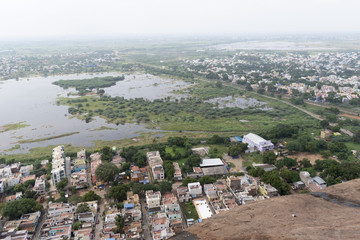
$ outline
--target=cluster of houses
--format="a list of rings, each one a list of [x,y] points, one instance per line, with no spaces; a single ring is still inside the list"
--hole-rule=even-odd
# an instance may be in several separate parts
[[[31,174],[33,171],[33,165],[22,166],[20,162],[18,162],[10,165],[0,164],[0,194],[5,193],[6,188],[15,186],[19,184],[24,184],[28,181],[35,181],[35,186],[31,189],[26,190],[31,190],[37,192],[41,197],[45,192],[46,185],[45,182],[45,176],[36,177],[36,174]],[[16,192],[15,194],[6,196],[5,202],[9,202],[21,199],[23,196],[22,192]]]
[[[98,206],[97,201],[93,201],[89,202],[78,203],[77,205],[68,203],[58,202],[60,203],[55,202],[55,203],[49,202],[46,217],[40,231],[39,240],[46,240],[70,239],[73,231],[74,240],[88,240],[93,239],[93,233],[96,222],[98,211]],[[80,205],[88,205],[87,211],[83,212],[78,210]],[[75,224],[77,225],[75,228]]]
[[[183,230],[185,226],[183,221],[182,212],[177,197],[172,193],[166,193],[163,195],[158,191],[149,190],[145,192],[146,200],[146,205],[151,216],[152,236],[154,240],[168,238],[179,232]]]
[[[40,220],[41,214],[40,210],[36,212],[22,215],[20,219],[16,220],[6,221],[3,227],[0,232],[0,239],[13,240],[24,240],[31,239],[36,230],[37,227]]]
[[[315,192],[319,191],[322,189],[327,187],[327,183],[320,177],[319,176],[315,176],[314,178],[311,177],[309,172],[305,171],[301,171],[300,174],[300,179],[302,180],[294,183],[294,187],[298,189],[302,189],[306,186],[310,191]]]
[[[71,163],[71,169],[70,186],[74,187],[78,189],[86,188],[88,184],[87,173],[86,156],[86,152],[84,148],[83,150],[77,153],[77,158],[72,160]]]
[[[109,202],[105,203],[105,218],[102,229],[103,235],[101,240],[116,239],[140,239],[142,230],[142,214],[139,196],[138,194],[133,194],[133,192],[127,192],[127,200],[124,201],[122,209],[118,209],[117,205],[112,205],[111,206]],[[113,230],[116,229],[116,217],[120,215],[124,218],[124,229],[123,227],[124,234],[116,233]]]

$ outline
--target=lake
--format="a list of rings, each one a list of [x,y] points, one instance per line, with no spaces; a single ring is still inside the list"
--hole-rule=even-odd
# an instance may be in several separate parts
[[[12,123],[16,123],[24,121],[31,126],[15,130],[0,133],[0,153],[15,146],[19,140],[46,138],[72,132],[80,132],[74,135],[38,142],[21,144],[21,148],[8,153],[19,153],[28,152],[29,149],[42,146],[64,144],[71,144],[75,146],[88,147],[93,146],[93,140],[99,140],[108,141],[113,140],[136,137],[145,132],[160,132],[160,130],[147,129],[145,125],[137,124],[130,124],[118,125],[106,123],[105,119],[99,118],[95,118],[90,123],[74,118],[68,118],[68,106],[57,106],[56,101],[59,96],[65,97],[74,89],[69,89],[65,90],[51,83],[58,80],[82,79],[95,77],[114,76],[120,76],[120,73],[102,73],[100,74],[81,74],[41,77],[35,77],[27,79],[3,81],[0,85],[0,126]],[[189,85],[189,83],[177,80],[162,78],[148,74],[125,75],[125,80],[119,82],[114,86],[104,89],[106,93],[112,96],[121,96],[125,98],[131,98],[142,97],[152,100],[159,98],[172,97],[182,97],[171,92],[174,90],[178,90]],[[104,126],[112,129],[95,130]]]

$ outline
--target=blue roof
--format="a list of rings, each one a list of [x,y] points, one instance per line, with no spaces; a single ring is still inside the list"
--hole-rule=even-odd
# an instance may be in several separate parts
[[[124,204],[124,208],[134,208],[134,204],[132,203],[128,204]]]
[[[236,137],[234,138],[240,142],[242,142],[242,138],[238,136],[234,136]]]
[[[117,240],[114,238],[108,238],[105,240]]]

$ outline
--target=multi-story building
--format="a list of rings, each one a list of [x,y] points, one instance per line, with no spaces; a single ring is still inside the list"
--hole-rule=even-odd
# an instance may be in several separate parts
[[[67,213],[73,213],[75,209],[75,208],[72,204],[64,203],[50,203],[48,207],[48,217],[53,217],[61,215]]]
[[[159,191],[155,192],[153,190],[149,190],[147,191],[146,192],[146,202],[149,209],[159,208],[160,207],[161,199],[161,193]]]
[[[163,181],[165,177],[165,175],[164,170],[162,165],[156,165],[152,167],[153,178],[158,181]]]
[[[181,202],[187,202],[191,200],[192,198],[189,192],[189,191],[188,187],[184,186],[185,187],[181,187],[177,188],[177,194],[179,201],[179,202],[183,203]]]
[[[37,179],[36,177],[34,188],[33,188],[37,193],[42,194],[46,192],[46,188],[45,179],[42,177],[38,177]]]
[[[234,191],[237,191],[241,189],[241,178],[239,177],[232,176],[228,176],[226,180],[226,185],[231,189]]]
[[[194,197],[199,196],[203,195],[202,194],[202,187],[200,183],[198,182],[193,182],[195,183],[190,183],[188,184],[189,194]]]
[[[272,150],[274,148],[274,144],[269,140],[266,140],[259,136],[253,133],[249,133],[243,137],[243,143],[247,143],[249,145],[249,149],[250,151],[254,151],[259,150],[257,151],[263,152],[268,150]]]

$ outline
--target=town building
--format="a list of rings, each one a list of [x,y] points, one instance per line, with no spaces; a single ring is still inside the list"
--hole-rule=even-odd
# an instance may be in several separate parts
[[[199,182],[195,182],[193,183],[188,183],[189,194],[194,198],[198,196],[202,196],[202,187],[200,183]]]
[[[153,190],[149,190],[145,192],[146,198],[146,203],[149,209],[151,209],[160,208],[161,198],[161,193],[159,191],[155,192]]]
[[[257,151],[255,150],[262,152],[269,150],[271,150],[274,148],[274,144],[269,140],[266,140],[259,136],[253,133],[248,133],[250,134],[245,135],[242,140],[243,143],[247,143],[249,147],[249,151]]]

